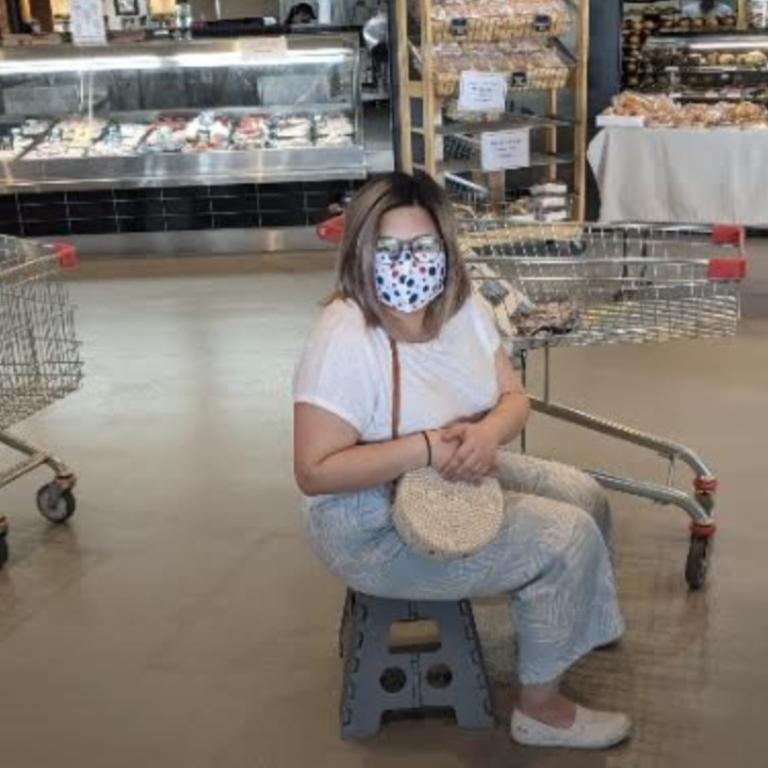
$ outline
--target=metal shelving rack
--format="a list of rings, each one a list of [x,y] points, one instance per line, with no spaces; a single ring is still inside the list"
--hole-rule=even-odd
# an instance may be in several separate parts
[[[446,99],[437,95],[433,86],[435,64],[432,20],[433,0],[395,0],[395,17],[397,61],[399,136],[398,159],[400,168],[407,172],[417,169],[424,170],[442,183],[467,192],[473,201],[502,202],[509,199],[516,171],[485,172],[480,169],[479,147],[482,132],[528,127],[532,133],[531,167],[544,169],[542,181],[558,181],[562,167],[570,165],[571,220],[583,221],[585,208],[587,100],[587,66],[589,39],[589,4],[587,0],[564,0],[574,20],[568,36],[544,38],[570,62],[571,72],[566,87],[540,89],[546,106],[538,112],[532,110],[507,112],[498,120],[491,122],[446,119],[445,110]],[[465,157],[452,157],[446,146],[448,136],[465,147]],[[413,57],[420,59],[419,72],[413,66]],[[570,100],[564,97],[563,91],[571,91]],[[543,141],[534,141],[539,133],[543,133]],[[560,110],[568,108],[565,116]]]

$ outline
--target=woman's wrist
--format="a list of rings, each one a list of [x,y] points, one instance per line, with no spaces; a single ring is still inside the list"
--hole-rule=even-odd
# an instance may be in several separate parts
[[[497,447],[503,444],[506,435],[506,425],[503,419],[499,418],[499,415],[492,412],[477,424],[495,443]]]
[[[498,446],[504,445],[516,437],[525,425],[529,408],[528,396],[523,392],[517,392],[513,391],[502,394],[496,407],[485,416],[479,423],[495,439]],[[518,407],[517,402],[521,397],[523,402],[522,407],[526,414],[521,420],[515,413]],[[520,424],[514,424],[517,420]]]

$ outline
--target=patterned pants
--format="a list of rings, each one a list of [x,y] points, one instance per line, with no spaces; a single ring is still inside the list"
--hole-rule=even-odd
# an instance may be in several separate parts
[[[502,451],[499,458],[500,480],[505,492],[506,523],[494,541],[478,553],[468,558],[446,561],[429,558],[407,547],[391,523],[388,486],[357,493],[312,498],[308,510],[308,526],[314,550],[329,569],[355,590],[382,597],[406,599],[458,599],[508,593],[517,636],[519,680],[524,684],[543,684],[553,681],[579,658],[596,647],[616,640],[624,632],[611,563],[611,511],[603,491],[593,479],[573,467]]]

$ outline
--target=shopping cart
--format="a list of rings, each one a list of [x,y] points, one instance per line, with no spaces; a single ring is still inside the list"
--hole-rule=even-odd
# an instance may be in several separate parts
[[[0,489],[44,464],[53,470],[56,478],[39,489],[36,500],[39,511],[52,523],[62,523],[72,516],[76,506],[73,491],[76,476],[65,464],[46,451],[15,437],[5,430],[77,389],[82,379],[82,366],[68,291],[62,279],[62,270],[75,266],[77,254],[73,247],[65,244],[45,245],[0,235],[0,445],[24,456],[23,460],[0,473]],[[8,558],[7,539],[8,521],[0,514],[0,568]]]
[[[462,222],[462,245],[475,286],[490,306],[525,379],[528,356],[532,350],[543,349],[544,359],[543,397],[530,397],[536,412],[649,450],[669,460],[666,483],[656,484],[594,470],[590,472],[604,487],[682,509],[691,518],[691,537],[684,575],[691,589],[700,589],[705,582],[715,530],[714,505],[717,480],[708,465],[687,447],[557,403],[551,399],[550,349],[559,346],[660,342],[681,339],[726,337],[735,334],[740,314],[739,283],[746,275],[743,231],[736,228],[711,228],[627,226],[529,225],[511,226],[499,220],[468,218]],[[692,493],[675,487],[674,470],[678,461],[689,466],[694,476]]]

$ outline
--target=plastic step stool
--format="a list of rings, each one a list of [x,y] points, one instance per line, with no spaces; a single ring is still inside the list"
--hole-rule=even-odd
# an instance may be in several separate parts
[[[344,660],[343,682],[340,708],[341,734],[343,739],[359,739],[373,736],[379,731],[384,713],[390,711],[422,711],[436,708],[453,710],[459,727],[475,729],[489,729],[495,725],[488,682],[470,601],[424,601],[383,599],[348,590],[340,630],[340,653]],[[414,622],[435,622],[439,628],[439,642],[396,648],[390,648],[390,632],[393,625],[405,626]]]

